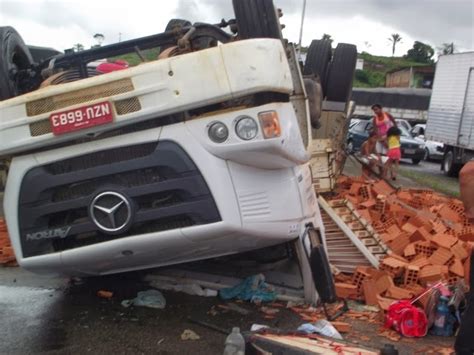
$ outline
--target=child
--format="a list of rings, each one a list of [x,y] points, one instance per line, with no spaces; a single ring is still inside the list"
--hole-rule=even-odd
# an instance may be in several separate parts
[[[387,152],[388,159],[384,166],[384,171],[383,176],[388,178],[388,171],[390,171],[391,179],[396,180],[397,171],[398,171],[399,162],[401,158],[400,138],[401,132],[397,127],[392,127],[388,129],[387,136],[388,154]]]

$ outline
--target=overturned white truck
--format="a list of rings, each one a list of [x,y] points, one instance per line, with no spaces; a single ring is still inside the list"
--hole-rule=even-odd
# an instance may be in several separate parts
[[[236,19],[212,25],[172,19],[164,33],[80,52],[66,52],[36,63],[17,33],[10,27],[0,28],[2,53],[7,53],[0,75],[0,153],[9,168],[4,200],[4,210],[9,232],[18,262],[22,267],[38,273],[77,275],[98,275],[174,264],[237,253],[290,242],[302,257],[323,250],[324,232],[313,186],[309,160],[313,142],[312,134],[318,126],[324,95],[328,109],[345,118],[356,59],[356,48],[351,45],[338,45],[333,57],[329,42],[313,41],[303,75],[292,45],[282,38],[278,14],[271,0],[233,0]],[[160,57],[156,60],[105,74],[97,68],[97,61],[147,49],[161,47]],[[313,260],[314,278],[329,288],[331,276],[322,255]],[[307,297],[311,298],[314,286],[310,258],[300,257]]]

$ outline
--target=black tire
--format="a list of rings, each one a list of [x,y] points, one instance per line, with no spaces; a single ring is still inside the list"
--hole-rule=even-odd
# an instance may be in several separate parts
[[[308,75],[315,74],[319,75],[320,80],[323,91],[323,96],[325,95],[327,86],[327,78],[328,70],[332,55],[332,51],[331,42],[327,40],[313,40],[310,45],[308,51],[303,71],[304,75]]]
[[[356,45],[340,43],[337,46],[334,52],[333,59],[330,65],[327,80],[326,96],[328,101],[348,102],[350,98],[352,89],[352,85],[357,58],[357,50]]]
[[[413,166],[414,165],[418,165],[421,161],[421,159],[412,159]]]
[[[448,176],[453,177],[457,176],[461,168],[460,164],[455,164],[454,160],[455,160],[454,154],[452,150],[448,150],[450,151],[445,152],[443,159],[443,166],[444,174]]]
[[[431,157],[430,156],[429,149],[427,148],[425,148],[424,160],[426,161],[430,161]]]
[[[11,72],[20,69],[26,69],[31,65],[33,61],[29,50],[23,41],[21,37],[13,27],[0,27],[0,101],[14,97],[23,93],[23,91],[15,81],[11,77]]]
[[[282,39],[281,27],[278,14],[272,0],[233,0],[233,6],[237,24],[238,34],[241,39],[260,38],[271,38]]]
[[[182,19],[171,19],[168,23],[165,29],[165,32],[170,31],[177,27],[184,27],[191,26],[192,24],[190,21]]]

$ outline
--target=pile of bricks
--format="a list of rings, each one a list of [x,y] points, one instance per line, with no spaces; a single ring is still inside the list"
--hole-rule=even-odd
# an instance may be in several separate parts
[[[430,190],[412,189],[395,189],[383,180],[366,180],[361,177],[353,178],[342,176],[339,181],[336,199],[345,199],[351,202],[360,214],[374,229],[389,249],[389,253],[380,263],[379,269],[359,267],[352,276],[342,275],[337,277],[336,290],[340,297],[362,300],[371,305],[379,305],[383,310],[395,299],[409,299],[420,294],[429,286],[440,281],[453,286],[468,273],[470,252],[474,245],[474,226],[470,225],[464,214],[464,208],[459,200],[438,194]]]
[[[13,249],[11,245],[5,221],[0,218],[0,265],[5,265],[7,266],[16,265],[16,260],[14,254]]]

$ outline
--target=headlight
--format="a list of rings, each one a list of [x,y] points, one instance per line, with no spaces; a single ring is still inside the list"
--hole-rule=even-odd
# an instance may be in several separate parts
[[[246,116],[239,117],[235,127],[236,134],[239,136],[238,137],[244,140],[249,140],[253,139],[257,136],[258,130],[258,125],[256,121],[251,117],[247,116]]]
[[[228,129],[224,123],[220,122],[216,122],[211,124],[208,130],[208,134],[210,139],[215,142],[217,143],[221,143],[225,141],[228,137],[229,133]]]

